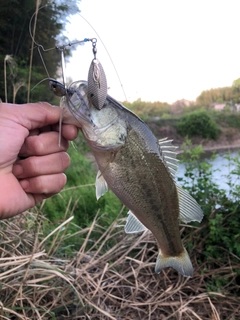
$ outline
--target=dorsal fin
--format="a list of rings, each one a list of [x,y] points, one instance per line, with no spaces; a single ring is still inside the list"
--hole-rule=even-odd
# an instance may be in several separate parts
[[[174,140],[168,140],[168,138],[163,138],[158,141],[159,149],[161,157],[162,155],[163,160],[171,174],[173,178],[175,178],[178,167],[177,162],[178,164],[178,160],[176,158],[177,152],[175,151],[178,147],[172,145],[172,141]]]

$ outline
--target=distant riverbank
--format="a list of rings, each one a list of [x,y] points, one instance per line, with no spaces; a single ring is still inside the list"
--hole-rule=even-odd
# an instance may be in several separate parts
[[[195,137],[191,138],[192,144],[193,147],[202,144],[204,151],[212,151],[229,150],[240,149],[240,129],[234,128],[221,128],[222,131],[220,135],[217,140],[213,140],[205,139],[199,137]],[[185,141],[185,138],[179,135],[174,127],[170,126],[164,126],[160,127],[153,122],[147,124],[154,133],[156,137],[160,139],[166,137],[173,140],[173,145],[179,146],[180,150],[182,145]]]
[[[192,141],[194,145],[198,144],[202,144],[203,148],[205,151],[224,150],[229,150],[240,149],[240,130],[235,128],[225,128],[221,130],[223,131],[222,132],[217,140],[197,139],[193,139],[193,141]]]

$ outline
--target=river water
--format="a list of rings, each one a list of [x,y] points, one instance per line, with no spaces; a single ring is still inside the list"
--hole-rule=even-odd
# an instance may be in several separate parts
[[[201,159],[211,163],[212,165],[212,172],[213,180],[219,187],[219,189],[223,189],[227,191],[231,190],[230,189],[229,185],[227,183],[228,179],[227,177],[229,174],[234,184],[240,185],[240,175],[232,174],[230,173],[235,169],[237,169],[237,164],[229,161],[229,160],[224,156],[229,155],[232,157],[240,157],[239,153],[239,149],[234,151],[220,151],[216,153],[216,157],[213,161],[211,158],[212,153],[209,152],[204,154],[203,159]],[[184,172],[185,174],[186,169],[185,165],[180,163],[178,169],[177,174],[177,178],[184,178],[186,181],[186,177],[184,177]],[[181,185],[181,181],[177,182]]]

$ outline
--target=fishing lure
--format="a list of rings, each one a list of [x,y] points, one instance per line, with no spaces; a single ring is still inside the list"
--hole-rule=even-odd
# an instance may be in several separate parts
[[[29,32],[31,37],[34,44],[37,49],[45,70],[47,74],[49,82],[49,86],[55,95],[61,97],[66,96],[68,100],[76,91],[72,85],[68,88],[66,86],[65,69],[66,71],[65,62],[64,51],[68,46],[72,46],[78,44],[83,44],[87,42],[91,42],[94,58],[91,63],[88,74],[88,85],[89,83],[88,97],[91,103],[99,110],[102,108],[106,100],[107,94],[107,81],[105,73],[101,63],[96,57],[97,50],[96,46],[97,42],[97,38],[86,38],[82,40],[73,42],[63,45],[58,45],[55,47],[46,49],[40,44],[36,42],[33,36],[31,29],[32,20],[35,15],[34,13],[30,20],[29,27]],[[62,71],[63,83],[51,78],[46,67],[43,57],[41,53],[41,50],[45,52],[50,51],[55,49],[59,50],[61,54],[61,59]],[[37,85],[43,81],[47,79],[43,79],[42,81],[37,84]]]
[[[107,81],[105,73],[101,64],[97,58],[96,60],[96,55],[97,51],[96,46],[96,39],[92,39],[93,50],[94,58],[91,63],[88,74],[88,94],[91,101],[95,107],[99,110],[102,108],[106,100],[107,94]]]

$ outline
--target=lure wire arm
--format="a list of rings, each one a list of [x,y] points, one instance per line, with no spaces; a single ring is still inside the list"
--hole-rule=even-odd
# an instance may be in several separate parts
[[[61,60],[62,72],[63,84],[66,89],[66,75],[65,73],[66,67],[65,63],[64,50],[59,51],[61,52]]]
[[[65,88],[66,86],[66,72],[65,74],[66,68],[64,53],[64,49],[68,46],[71,46],[77,44],[86,43],[84,42],[90,41],[92,42],[94,57],[95,60],[96,58],[96,51],[97,53],[96,45],[97,39],[95,38],[89,39],[91,38],[86,38],[83,40],[77,41],[73,43],[65,44],[67,45],[56,46],[56,50],[57,49],[60,51],[61,55],[61,60],[62,72],[63,84]]]

